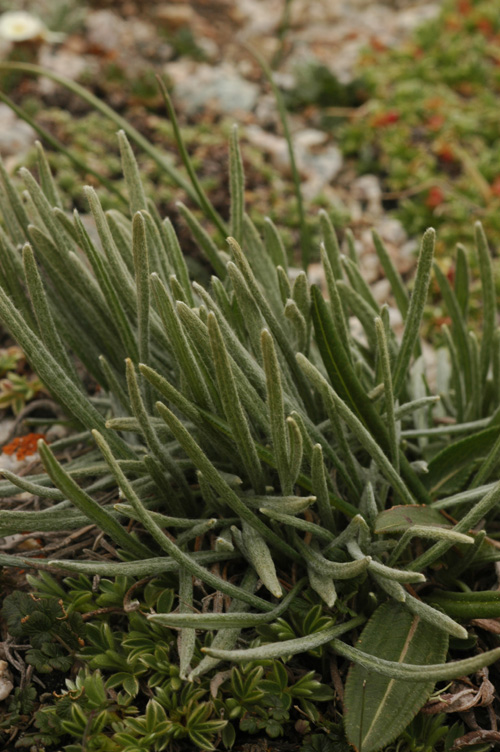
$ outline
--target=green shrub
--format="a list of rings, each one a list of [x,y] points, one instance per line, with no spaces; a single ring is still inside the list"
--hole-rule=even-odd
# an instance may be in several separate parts
[[[194,173],[169,106],[193,194],[214,229],[200,223],[183,204],[178,208],[215,273],[208,289],[191,280],[169,217],[162,219],[145,198],[135,157],[123,130],[118,133],[130,212],[104,212],[93,188],[84,189],[101,242],[92,241],[77,212],[70,220],[62,209],[43,151],[39,149],[39,185],[27,170],[20,171],[26,190],[23,203],[4,169],[0,201],[6,228],[1,234],[0,316],[45,386],[83,430],[72,441],[89,446],[83,457],[65,461],[57,457],[61,444],[38,443],[45,474],[18,478],[6,471],[0,495],[11,495],[21,488],[53,501],[44,511],[2,511],[0,532],[68,530],[93,522],[117,549],[115,561],[43,561],[1,554],[0,565],[58,567],[85,576],[154,578],[166,574],[176,577],[176,598],[159,599],[147,618],[150,625],[179,629],[179,674],[188,705],[193,682],[221,665],[271,665],[275,684],[284,681],[283,665],[304,652],[321,664],[333,653],[349,671],[345,689],[345,727],[348,740],[368,752],[381,749],[401,734],[439,682],[471,673],[498,660],[500,650],[486,632],[479,652],[469,620],[500,615],[492,563],[498,560],[496,512],[500,498],[500,483],[496,481],[500,451],[500,345],[491,258],[481,226],[474,228],[484,305],[482,340],[468,330],[469,270],[463,249],[458,249],[454,288],[436,264],[433,269],[453,326],[443,330],[445,346],[433,350],[434,377],[424,359],[420,330],[433,266],[434,230],[424,233],[411,298],[378,236],[374,241],[405,325],[401,341],[391,327],[388,306],[378,307],[353,258],[342,257],[328,213],[320,211],[321,251],[327,297],[300,272],[291,280],[280,232],[268,221],[262,239],[245,213],[243,173],[236,128],[230,141],[230,218],[228,223],[210,205]],[[147,740],[151,724],[165,728],[157,749],[170,743],[165,712],[154,702],[135,730]],[[75,356],[101,386],[103,395],[90,398],[75,366]],[[80,693],[80,683],[91,682],[102,701],[101,678],[82,676],[70,691]],[[89,721],[82,708],[71,711],[77,736]],[[186,183],[151,145],[146,147],[175,179]],[[208,595],[225,606],[199,611],[200,599]],[[234,684],[231,710],[237,718],[244,705]],[[103,492],[119,487],[120,502],[100,501]],[[209,742],[193,733],[190,740],[205,749]],[[211,723],[209,711],[201,711],[196,722]],[[134,739],[120,740],[120,751]],[[231,234],[223,251],[222,236]]]

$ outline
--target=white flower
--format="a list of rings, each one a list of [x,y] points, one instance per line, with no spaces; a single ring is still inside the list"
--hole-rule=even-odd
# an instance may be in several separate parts
[[[25,11],[13,11],[4,13],[0,17],[0,37],[13,42],[18,42],[41,38],[46,38],[47,30],[43,22],[35,16]]]

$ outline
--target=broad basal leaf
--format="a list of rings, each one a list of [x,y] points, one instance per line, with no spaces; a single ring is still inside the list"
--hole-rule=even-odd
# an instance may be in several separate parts
[[[375,752],[391,742],[402,732],[429,697],[434,687],[434,680],[421,682],[397,680],[367,670],[354,663],[349,672],[345,690],[345,723],[348,740],[361,752]],[[448,641],[447,635],[408,611],[402,604],[386,603],[377,609],[364,629],[356,647],[372,655],[396,662],[425,665],[441,662],[445,659]]]

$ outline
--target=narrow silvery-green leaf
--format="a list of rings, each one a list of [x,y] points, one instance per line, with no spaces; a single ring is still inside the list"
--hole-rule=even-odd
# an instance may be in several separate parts
[[[311,567],[320,573],[332,577],[336,580],[350,579],[359,575],[363,572],[367,570],[372,561],[372,557],[366,556],[350,561],[338,562],[327,559],[313,546],[306,546],[298,536],[294,536],[294,541],[300,551],[308,564]]]
[[[434,395],[425,397],[410,401],[395,408],[394,414],[396,420],[400,420],[420,409],[433,405],[439,402],[441,398],[439,395]]]
[[[268,611],[272,609],[271,605],[266,601],[243,591],[239,588],[224,580],[203,567],[191,555],[184,552],[169,539],[153,519],[136,494],[114,457],[102,435],[97,431],[93,431],[94,438],[124,495],[134,508],[140,518],[142,524],[159,546],[181,566],[193,575],[200,578],[203,582],[232,597],[239,598],[259,609]]]
[[[282,598],[282,589],[277,576],[274,562],[270,551],[266,543],[260,534],[246,522],[242,519],[242,538],[246,555],[268,591],[277,598]]]
[[[124,261],[130,273],[133,274],[134,270],[133,266],[132,243],[132,230],[130,220],[117,210],[107,210],[105,214],[111,234],[120,254]],[[65,224],[63,217],[67,219],[63,212],[55,214],[62,224]],[[75,233],[74,239],[78,244],[78,238]]]
[[[416,583],[425,581],[425,576],[418,572],[411,572],[390,567],[372,559],[369,565],[369,570],[378,575],[397,582],[404,583]],[[352,540],[347,542],[347,549],[353,558],[362,560],[366,557],[356,541]]]
[[[285,270],[282,266],[277,266],[276,271],[282,302],[285,306],[287,300],[291,297],[291,290],[292,290],[289,278]]]
[[[342,634],[350,631],[364,622],[364,617],[358,616],[341,624],[327,628],[313,634],[298,638],[241,650],[219,650],[212,646],[202,648],[202,652],[221,659],[237,663],[255,660],[259,661],[294,655],[312,650],[331,641]],[[500,649],[493,653],[500,655]]]
[[[154,426],[151,421],[141,397],[133,363],[130,359],[126,359],[126,367],[127,383],[132,411],[138,422],[141,428],[151,452],[158,458],[161,466],[168,471],[182,492],[189,509],[192,505],[192,495],[187,481],[168,451],[159,440]],[[182,511],[182,507],[175,494],[171,494],[171,500],[174,505],[176,513]],[[167,481],[164,482],[168,485]]]
[[[467,320],[469,304],[469,289],[470,285],[469,274],[469,267],[467,253],[463,245],[459,243],[457,247],[455,270],[455,281],[454,285],[455,295],[464,319]]]
[[[438,264],[434,262],[434,271],[444,301],[453,324],[451,335],[455,343],[459,369],[464,378],[466,397],[468,401],[472,398],[473,390],[472,382],[470,342],[468,338],[466,322],[463,316],[456,296],[446,276],[441,270]]]
[[[374,311],[367,301],[354,289],[341,280],[337,284],[337,289],[342,301],[346,306],[358,319],[362,326],[371,351],[376,349],[376,336],[374,322]],[[377,315],[380,310],[377,309]]]
[[[389,481],[405,503],[414,504],[415,500],[403,479],[395,470],[378,444],[356,416],[340,398],[319,372],[300,352],[296,357],[300,366],[321,392],[331,397],[340,416],[346,423],[361,444],[377,464],[382,473]]]
[[[208,317],[208,328],[212,353],[216,367],[217,381],[225,414],[243,462],[252,484],[252,488],[258,493],[262,493],[264,489],[264,480],[262,470],[244,410],[240,401],[229,358],[220,329],[214,314],[210,313]]]
[[[151,281],[158,309],[166,332],[179,364],[189,385],[190,390],[198,403],[203,407],[209,407],[211,403],[209,392],[204,379],[179,320],[171,298],[164,284],[156,274],[151,274]]]
[[[130,562],[108,561],[92,561],[52,560],[48,562],[47,569],[57,568],[93,576],[97,574],[104,576],[118,576],[122,575],[140,578],[152,576],[167,572],[177,572],[180,566],[176,560],[167,556],[162,556]],[[192,553],[191,558],[200,565],[240,558],[240,554],[233,554],[226,552],[201,551]],[[33,562],[27,566],[35,566],[38,560],[23,559],[23,563],[19,563],[21,557],[9,557],[15,560],[10,566],[26,566],[26,561]]]
[[[292,324],[295,330],[297,345],[297,351],[306,352],[308,335],[306,321],[303,316],[296,303],[293,299],[287,299],[285,304],[284,311],[285,316]]]
[[[138,351],[139,359],[142,363],[150,364],[150,299],[149,276],[149,261],[145,222],[141,212],[134,214],[132,226],[133,230],[132,243],[137,294]],[[152,398],[151,391],[147,385],[144,390],[144,396],[147,408],[150,412],[152,408]]]
[[[414,287],[407,316],[405,329],[393,375],[394,395],[397,399],[405,381],[410,362],[415,346],[419,339],[421,323],[430,283],[432,263],[434,253],[435,237],[435,231],[431,228],[424,233],[418,263]]]
[[[262,357],[266,376],[267,392],[267,400],[271,432],[272,444],[277,466],[282,491],[284,495],[290,495],[293,489],[289,461],[289,441],[286,429],[283,395],[279,363],[271,334],[267,329],[263,329],[261,335]]]
[[[353,232],[350,228],[347,228],[345,232],[345,242],[347,245],[348,257],[354,265],[359,267],[359,260],[358,253],[356,247],[356,243]]]
[[[232,128],[229,144],[229,181],[231,201],[230,208],[230,222],[231,234],[237,241],[241,243],[243,227],[244,205],[244,184],[245,180],[238,136],[238,127],[235,123]]]
[[[392,378],[389,353],[384,325],[381,318],[377,317],[375,320],[375,326],[377,337],[378,353],[384,386],[384,393],[387,418],[387,426],[391,451],[391,455],[395,470],[399,473],[399,452],[397,430],[395,415],[394,396],[392,386]]]
[[[120,130],[117,135],[119,144],[122,168],[129,198],[129,208],[132,215],[147,208],[147,202],[138,167],[134,154],[124,131]]]
[[[320,251],[330,303],[330,307],[333,321],[338,332],[338,336],[341,343],[344,348],[346,356],[351,360],[351,356],[349,342],[349,333],[346,321],[342,301],[338,289],[335,276],[331,264],[330,259],[326,251],[324,244],[322,244]]]
[[[394,265],[391,258],[380,237],[376,231],[372,231],[372,235],[375,249],[380,262],[385,274],[391,286],[391,290],[395,298],[398,307],[405,320],[409,306],[409,298],[407,290],[401,276]]]
[[[445,339],[451,362],[451,383],[455,393],[455,403],[458,421],[461,425],[464,421],[465,411],[465,399],[463,382],[463,375],[465,370],[460,367],[458,355],[456,346],[448,327],[444,324],[441,329]],[[471,377],[470,372],[470,362],[467,366],[468,371],[469,385]],[[468,340],[466,337],[467,346],[468,348]]]
[[[471,331],[468,335],[469,343],[471,378],[471,389],[470,400],[467,412],[467,417],[473,420],[479,419],[482,411],[482,399],[481,376],[480,350],[479,344],[475,333]]]
[[[265,323],[261,313],[253,297],[250,292],[243,276],[235,264],[230,261],[227,265],[227,271],[235,294],[245,327],[249,337],[253,353],[260,361],[260,333]]]
[[[253,513],[235,493],[230,487],[209,459],[177,417],[162,403],[157,403],[156,407],[160,415],[165,421],[178,441],[198,469],[205,475],[207,480],[221,498],[232,510],[236,514],[253,526],[263,537],[267,541],[290,556],[295,560],[298,558],[296,552],[260,520]]]
[[[149,550],[132,536],[118,523],[114,517],[79,487],[73,479],[66,473],[61,465],[56,460],[51,450],[41,439],[38,443],[38,450],[45,469],[55,486],[61,490],[65,497],[71,500],[74,505],[102,530],[118,545],[138,558],[146,558],[150,556]]]
[[[37,320],[41,338],[45,345],[78,388],[82,388],[74,367],[62,343],[54,321],[38,270],[31,245],[27,244],[23,248],[23,262],[27,286],[35,315]]]
[[[500,329],[496,328],[492,342],[492,355],[491,353],[492,367],[493,381],[495,400],[495,404],[500,404]]]
[[[315,444],[312,451],[311,472],[312,487],[317,499],[318,506],[322,523],[333,533],[335,532],[335,523],[332,508],[330,504],[322,448],[320,444]]]
[[[363,482],[360,467],[353,454],[349,445],[344,428],[343,422],[340,417],[334,401],[328,391],[323,392],[323,399],[330,422],[333,433],[338,444],[340,456],[343,458],[343,462],[339,462],[336,466],[341,476],[350,479],[349,488],[354,487],[357,497],[361,490]]]
[[[457,522],[453,529],[456,532],[463,533],[467,533],[475,527],[490,511],[496,507],[500,500],[500,481],[475,504],[464,517]],[[443,555],[454,543],[442,540],[433,545],[430,549],[409,564],[406,568],[416,571],[423,569],[431,564]]]
[[[142,209],[141,214],[146,224],[147,246],[148,252],[149,268],[151,272],[156,272],[164,279],[168,278],[172,270],[164,244],[162,235],[158,226],[150,212]]]
[[[379,314],[379,306],[375,300],[371,291],[368,285],[364,279],[357,265],[354,264],[350,259],[345,256],[341,256],[341,262],[345,270],[350,283],[352,287],[359,295],[370,307],[375,314]]]
[[[189,278],[189,274],[184,256],[180,247],[178,239],[174,227],[168,217],[163,220],[162,227],[162,234],[164,238],[164,242],[168,251],[170,262],[184,290],[189,305],[193,306],[194,302],[192,294],[192,290]]]
[[[243,236],[244,240],[242,247],[249,265],[254,275],[265,294],[265,299],[278,317],[281,310],[279,289],[276,283],[275,267],[269,254],[262,240],[260,233],[249,216],[244,214],[243,228],[244,232]]]
[[[78,390],[44,345],[28,327],[4,291],[0,287],[0,317],[24,352],[28,360],[39,377],[66,410],[77,418],[83,425],[89,429],[97,425],[109,436],[109,440],[117,454],[122,458],[135,458],[135,453],[119,438],[106,430],[104,419],[82,392]]]
[[[419,599],[407,593],[405,604],[410,611],[420,617],[423,621],[427,621],[439,630],[441,630],[452,636],[462,639],[468,639],[468,633],[466,629],[441,611],[436,609]]]
[[[153,614],[147,616],[149,620],[168,626],[178,627],[191,626],[198,629],[248,628],[275,621],[286,612],[291,603],[297,596],[305,583],[305,578],[302,578],[278,604],[271,610],[264,613],[254,613],[248,614],[239,612],[234,608],[223,614],[213,613],[191,613],[190,615],[178,613],[164,614]]]
[[[177,202],[176,205],[181,215],[188,226],[191,233],[212,266],[218,277],[224,279],[226,275],[225,265],[214,242],[191,211],[181,202]]]
[[[414,537],[432,540],[447,540],[459,544],[474,544],[474,539],[470,536],[445,528],[436,527],[429,525],[417,525],[415,524],[405,531],[393,550],[389,561],[390,565],[396,562],[399,557]]]
[[[12,299],[19,311],[21,311],[28,325],[38,334],[36,317],[34,316],[21,281],[23,278],[23,265],[19,248],[16,248],[10,239],[0,226],[0,267],[2,270],[2,285],[7,293]]]
[[[52,207],[57,207],[63,209],[57,186],[54,179],[43,148],[40,142],[36,140],[35,144],[37,152],[37,163],[42,190],[47,198]]]
[[[259,287],[251,268],[240,247],[231,237],[227,241],[232,251],[235,262],[242,274],[255,301],[285,357],[301,396],[310,414],[314,415],[315,408],[310,391],[309,386],[295,360],[295,354],[286,333],[271,308]]]
[[[131,408],[129,399],[123,382],[104,356],[100,354],[99,360],[108,386],[111,394],[118,400],[127,413],[131,413]]]
[[[215,635],[211,643],[212,647],[222,649],[232,649],[236,644],[241,631],[241,627],[237,626],[234,628],[221,628]],[[211,670],[220,663],[220,659],[206,655],[200,662],[191,672],[188,677],[188,681],[192,681]],[[257,584],[257,576],[251,567],[249,567],[243,577],[241,584],[241,589],[253,593]],[[249,604],[241,600],[233,598],[228,609],[228,614],[246,612],[249,608]]]
[[[114,241],[97,193],[91,186],[86,186],[84,190],[96,227],[112,277],[114,286],[119,289],[123,297],[127,310],[131,311],[135,311],[135,288],[133,279],[128,270],[126,264],[122,258]],[[130,300],[126,299],[130,296]]]
[[[299,427],[295,420],[291,417],[287,417],[286,421],[289,437],[289,464],[290,480],[293,486],[294,485],[301,471],[303,455],[303,444],[302,435]]]
[[[475,239],[478,256],[481,281],[483,316],[483,334],[480,357],[482,383],[484,386],[488,372],[490,362],[492,341],[494,332],[497,326],[497,310],[495,286],[495,280],[491,255],[484,232],[483,228],[480,222],[475,222]]]
[[[65,257],[72,249],[66,234],[60,232],[58,224],[53,215],[51,205],[38,184],[30,172],[25,168],[21,168],[19,172],[26,186],[28,192],[44,225],[48,231],[52,240],[57,246]]]
[[[195,648],[196,634],[194,628],[183,627],[180,632],[178,639],[179,667],[179,675],[181,679],[185,679],[189,671]],[[193,576],[183,566],[179,570],[179,614],[192,613],[193,605]]]
[[[321,574],[315,569],[309,565],[307,569],[309,582],[311,587],[322,599],[329,608],[333,608],[337,599],[337,594],[333,578],[325,574]]]
[[[20,244],[26,239],[28,239],[26,234],[28,225],[30,221],[23,205],[20,197],[5,167],[3,160],[0,159],[0,176],[5,191],[4,214],[8,230],[12,233],[12,237],[15,242]],[[6,207],[11,211],[5,212]]]
[[[309,323],[310,319],[310,309],[311,301],[308,281],[305,272],[300,272],[296,277],[293,284],[292,293],[292,297],[297,305],[305,320]]]
[[[275,267],[281,267],[286,273],[288,269],[288,260],[286,250],[281,236],[277,228],[269,217],[265,217],[264,220],[263,230],[264,236],[264,244],[268,252]]]
[[[343,277],[343,273],[341,261],[341,253],[336,234],[331,221],[327,213],[324,209],[321,209],[318,214],[324,241],[324,246],[331,268],[336,280],[341,280]]]
[[[122,294],[118,294],[116,282],[111,280],[105,261],[96,250],[85,229],[77,213],[74,213],[75,222],[83,249],[88,257],[107,303],[113,322],[117,329],[126,354],[137,362],[138,354],[136,339],[121,302],[128,297],[125,289]]]
[[[335,536],[329,531],[317,524],[303,519],[290,513],[286,509],[282,510],[277,509],[269,505],[265,505],[260,507],[259,511],[265,516],[282,523],[286,526],[306,532],[315,536],[326,543],[331,544],[335,543]]]
[[[31,494],[58,501],[62,501],[67,497],[58,489],[45,487],[38,483],[34,483],[3,468],[0,473],[15,486]]]

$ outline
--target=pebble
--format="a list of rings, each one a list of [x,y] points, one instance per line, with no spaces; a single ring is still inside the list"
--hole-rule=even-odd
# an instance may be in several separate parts
[[[11,693],[14,687],[12,679],[12,675],[9,669],[7,661],[0,660],[0,701],[5,700]]]
[[[179,61],[167,64],[165,71],[173,84],[176,101],[180,104],[183,110],[189,114],[199,112],[208,107],[226,113],[234,113],[238,111],[252,111],[256,105],[259,93],[259,87],[255,84],[246,80],[236,73],[233,65],[228,63],[212,66],[205,63],[197,64],[190,60],[183,59]]]

